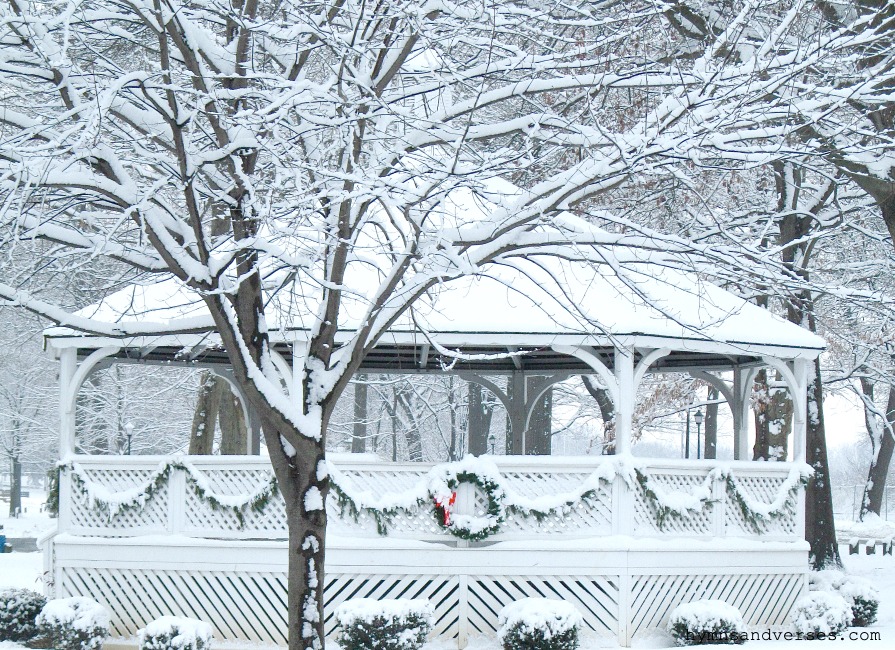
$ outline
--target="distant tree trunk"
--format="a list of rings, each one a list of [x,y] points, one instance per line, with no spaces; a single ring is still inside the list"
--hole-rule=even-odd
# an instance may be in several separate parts
[[[404,430],[404,434],[407,447],[408,459],[412,462],[422,462],[423,458],[421,432],[419,428],[413,390],[405,386],[396,389],[397,403],[404,412],[406,419],[407,425]]]
[[[79,394],[76,401],[83,407],[76,410],[76,431],[81,432],[81,439],[78,445],[80,452],[92,455],[103,455],[110,454],[112,449],[109,438],[109,428],[102,416],[104,405],[101,396],[101,376],[94,372],[90,372],[83,383],[90,386],[92,390]]]
[[[390,417],[391,423],[392,460],[392,462],[397,462],[398,455],[397,446],[399,425],[398,410],[398,393],[395,388],[393,391],[393,400],[390,407],[386,401],[384,405]]]
[[[475,383],[469,381],[468,386],[469,413],[468,418],[468,453],[479,456],[489,453],[488,442],[494,408],[494,402],[487,398],[486,389]]]
[[[11,460],[12,469],[11,474],[11,482],[9,515],[14,516],[20,512],[22,507],[21,497],[22,489],[22,466],[18,456],[13,456]]]
[[[614,405],[606,389],[600,387],[593,382],[592,378],[586,375],[582,375],[581,378],[586,389],[589,393],[596,401],[600,410],[604,429],[604,436],[601,453],[603,455],[615,455],[615,433],[614,429],[615,417]]]
[[[220,455],[243,455],[248,453],[248,426],[240,399],[235,395],[227,382],[219,378],[215,378],[220,385],[218,389],[221,393],[218,405],[218,421],[221,433]]]
[[[215,425],[218,415],[221,393],[219,383],[216,378],[209,372],[204,372],[201,377],[196,408],[191,429],[189,455],[210,455],[213,451]]]
[[[529,425],[525,437],[525,455],[550,455],[552,450],[552,405],[553,389],[549,387],[533,406],[529,420]]]
[[[895,427],[895,387],[890,385],[885,416],[885,423],[878,426],[872,420],[878,416],[870,413],[865,407],[865,417],[873,446],[871,461],[867,480],[863,494],[860,515],[862,521],[867,513],[881,514],[882,506],[888,473],[895,446],[895,437],[893,437],[893,427]],[[864,394],[872,401],[873,397],[873,384],[863,377],[861,383]]]
[[[706,407],[704,426],[704,459],[713,459],[717,458],[717,443],[718,421],[718,414],[719,406],[717,402],[719,395],[717,388],[709,386],[707,396],[708,403]]]
[[[755,416],[756,438],[753,453],[753,460],[786,461],[788,450],[788,437],[792,429],[792,403],[787,390],[775,371],[770,374],[775,378],[770,380],[768,371],[763,369],[757,373],[755,384],[755,403],[754,410]]]
[[[368,409],[368,392],[367,375],[363,374],[358,374],[355,379],[354,388],[354,421],[351,448],[351,453],[364,453],[366,448]]]

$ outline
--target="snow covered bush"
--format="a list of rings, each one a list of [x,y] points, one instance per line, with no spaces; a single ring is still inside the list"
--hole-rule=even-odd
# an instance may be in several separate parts
[[[582,617],[575,607],[563,601],[538,598],[525,598],[508,605],[500,612],[499,621],[498,638],[504,650],[574,650],[578,645],[579,629],[582,623]]]
[[[36,620],[39,633],[52,647],[68,650],[98,650],[102,648],[103,642],[109,633],[110,618],[105,608],[94,600],[86,597],[61,598],[48,601]]]
[[[810,587],[812,591],[821,591],[837,593],[848,602],[852,610],[853,620],[851,624],[857,627],[866,627],[876,622],[879,603],[879,594],[869,581],[858,577],[848,575],[838,570],[824,570],[810,574]]]
[[[672,611],[667,628],[678,646],[714,644],[740,644],[745,643],[747,632],[740,610],[720,600],[701,600],[680,605]]]
[[[0,589],[0,641],[26,641],[32,639],[37,633],[36,618],[48,600],[42,594],[26,589],[12,588]]]
[[[394,600],[379,600],[363,598],[346,601],[337,608],[335,615],[340,631],[338,638],[339,645],[347,650],[418,650],[425,642],[434,622],[434,610],[427,600],[398,599]]]
[[[853,618],[852,625],[858,627],[866,627],[876,622],[879,603],[879,593],[868,580],[852,576],[845,576],[837,588],[838,593],[851,605]]]
[[[813,591],[797,601],[791,614],[796,631],[805,636],[834,635],[839,633],[851,624],[853,617],[850,604],[840,595],[826,591]]]
[[[139,650],[206,650],[210,648],[213,638],[212,628],[208,623],[190,618],[170,616],[163,616],[150,623],[138,632]]]

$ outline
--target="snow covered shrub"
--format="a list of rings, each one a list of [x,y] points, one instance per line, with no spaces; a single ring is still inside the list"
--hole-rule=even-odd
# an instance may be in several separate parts
[[[42,594],[26,589],[12,588],[0,589],[0,641],[27,641],[35,637],[37,633],[36,618],[48,600]]]
[[[746,640],[747,630],[738,609],[720,600],[702,600],[679,605],[671,613],[667,629],[678,646],[714,644],[742,644]]]
[[[51,647],[68,650],[100,650],[109,632],[110,618],[105,608],[94,600],[86,597],[73,597],[48,601],[36,620],[40,636],[49,642]]]
[[[810,587],[812,591],[821,591],[837,593],[841,596],[851,605],[853,618],[852,625],[859,627],[866,627],[876,622],[879,603],[879,594],[869,581],[861,578],[847,575],[841,571],[835,570],[825,570],[810,573]]]
[[[340,631],[338,638],[339,645],[346,650],[418,650],[425,642],[434,622],[434,610],[427,600],[398,599],[394,600],[379,600],[363,598],[346,601],[337,608],[335,615]]]
[[[837,591],[851,606],[853,618],[852,625],[858,627],[866,627],[876,622],[879,603],[879,593],[868,580],[851,576],[844,576],[842,581],[837,585]]]
[[[582,623],[582,617],[574,606],[563,601],[538,598],[525,598],[508,605],[500,612],[499,621],[498,638],[504,650],[574,650],[578,645],[579,629]]]
[[[802,635],[816,637],[820,635],[831,635],[838,634],[851,624],[853,617],[850,605],[843,597],[835,593],[824,591],[813,591],[797,601],[791,614],[796,631]]]
[[[210,624],[201,621],[183,617],[163,616],[150,623],[138,632],[139,650],[208,650],[212,644],[213,634]]]

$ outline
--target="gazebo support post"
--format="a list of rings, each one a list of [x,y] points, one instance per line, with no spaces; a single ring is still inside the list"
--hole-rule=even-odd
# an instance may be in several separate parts
[[[80,388],[91,372],[105,359],[121,349],[117,346],[107,346],[95,350],[78,364],[77,355],[77,348],[63,348],[59,353],[60,363],[60,459],[65,459],[75,454],[76,444],[76,412],[77,396]]]
[[[749,412],[751,408],[750,398],[752,393],[754,377],[757,372],[757,368],[744,368],[739,366],[734,369],[733,400],[731,406],[734,422],[734,460],[747,460],[751,458],[749,447]]]
[[[73,385],[73,381],[77,368],[77,348],[65,348],[60,351],[59,357],[60,363],[59,379],[60,395],[59,403],[60,415],[60,428],[59,451],[62,460],[74,455],[75,447],[75,405],[76,401],[73,397],[72,392],[78,390]]]
[[[627,454],[631,452],[631,442],[636,386],[634,368],[634,354],[633,349],[616,347],[614,358],[614,372],[618,389],[618,399],[616,404],[615,417],[616,450],[617,454]]]

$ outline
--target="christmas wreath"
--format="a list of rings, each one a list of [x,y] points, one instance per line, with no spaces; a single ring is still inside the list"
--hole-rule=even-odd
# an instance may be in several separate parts
[[[505,509],[503,503],[505,492],[498,482],[489,477],[470,471],[461,470],[451,476],[446,477],[445,483],[448,490],[440,491],[433,494],[435,520],[439,526],[454,536],[467,541],[481,541],[498,532],[505,518]],[[485,495],[487,502],[484,515],[474,515],[452,514],[452,508],[455,502],[458,487],[464,483],[471,483]]]

